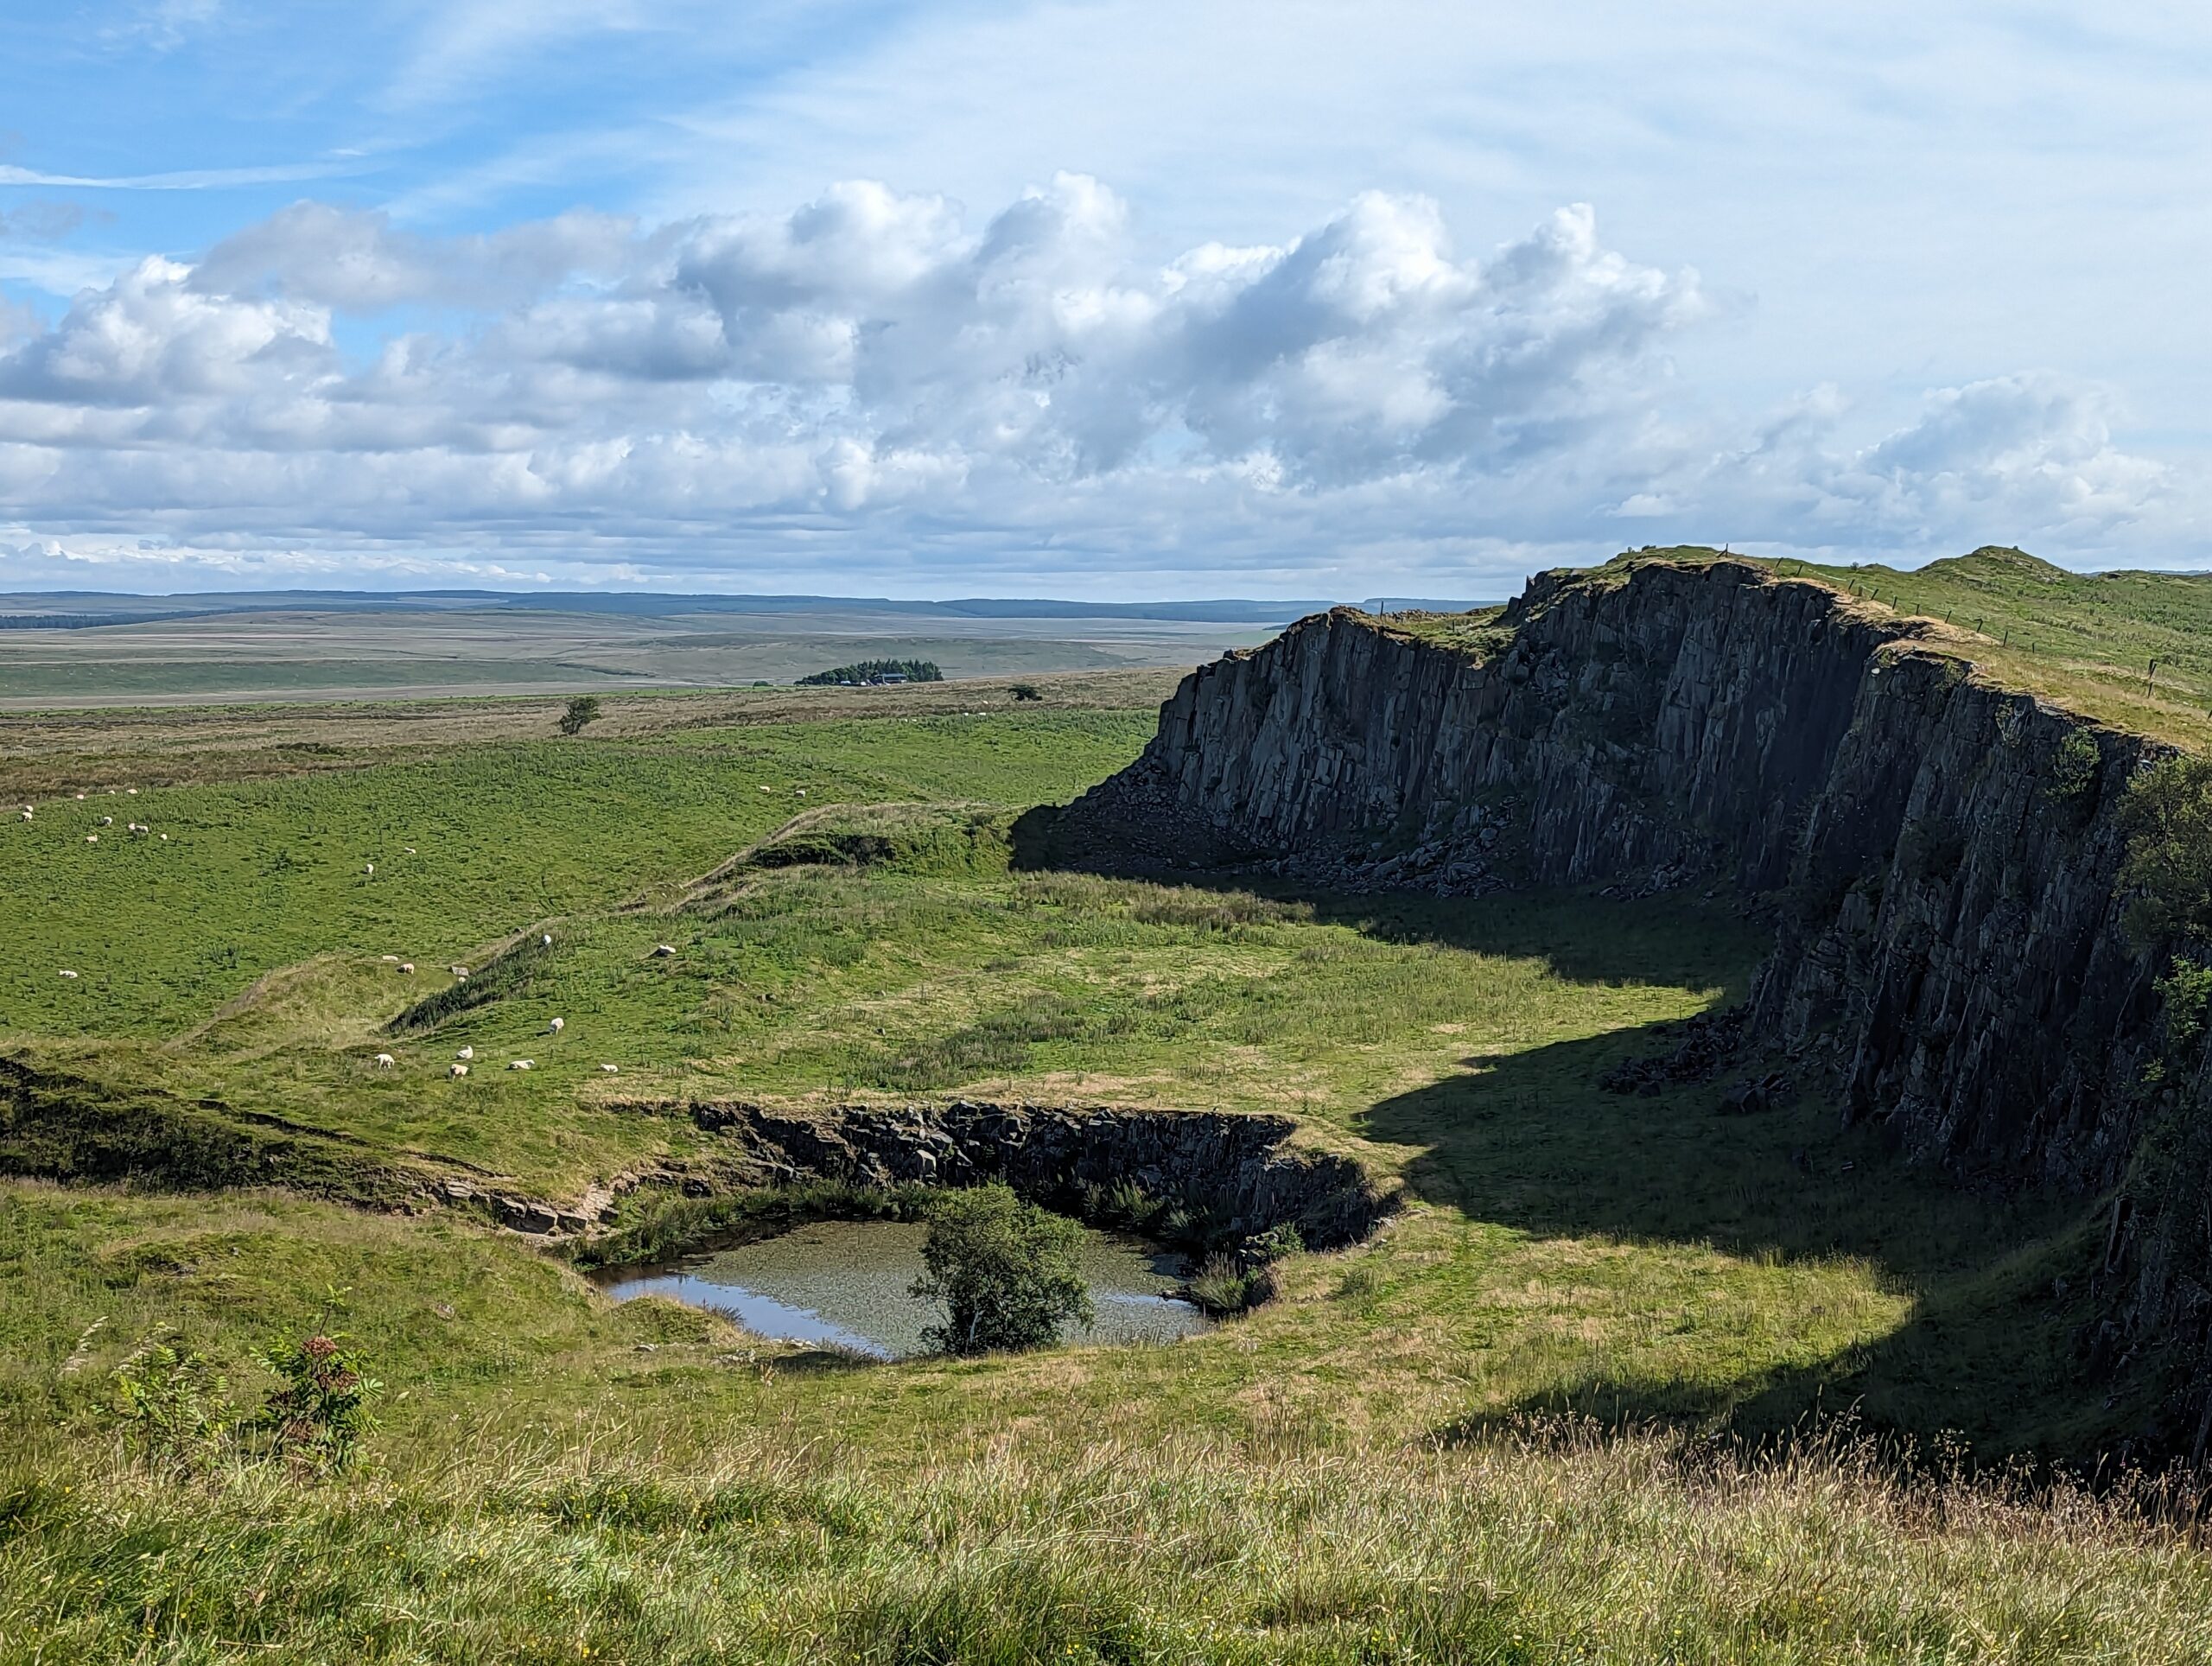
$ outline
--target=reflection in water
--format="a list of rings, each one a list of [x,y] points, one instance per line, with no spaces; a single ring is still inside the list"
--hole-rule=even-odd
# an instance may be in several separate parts
[[[762,1337],[841,1347],[883,1359],[923,1352],[922,1330],[942,1315],[909,1291],[925,1270],[920,1255],[927,1228],[917,1223],[815,1222],[775,1237],[685,1262],[680,1267],[618,1280],[607,1290],[618,1300],[652,1294],[721,1313]],[[1133,1240],[1089,1232],[1082,1262],[1097,1315],[1089,1332],[1076,1326],[1066,1339],[1078,1343],[1166,1342],[1208,1327],[1198,1309],[1169,1295],[1179,1284],[1178,1258]]]

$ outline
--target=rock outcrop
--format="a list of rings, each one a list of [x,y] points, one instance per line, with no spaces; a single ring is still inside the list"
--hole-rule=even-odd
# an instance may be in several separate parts
[[[823,1180],[858,1186],[969,1185],[998,1180],[1038,1201],[1065,1206],[1087,1189],[1133,1183],[1150,1197],[1206,1211],[1227,1237],[1261,1233],[1280,1224],[1294,1225],[1313,1248],[1336,1247],[1366,1237],[1391,1204],[1362,1166],[1347,1157],[1293,1145],[1289,1119],[1263,1115],[958,1103],[899,1108],[843,1107],[819,1113],[774,1110],[738,1101],[632,1103],[633,1112],[686,1117],[719,1139],[710,1161],[720,1180],[760,1186]]]
[[[1300,622],[1264,648],[1233,654],[1185,680],[1141,760],[1065,813],[1059,842],[1143,869],[1236,866],[1351,888],[1402,886],[1465,895],[1522,883],[1591,885],[1627,896],[1693,883],[1749,897],[1779,921],[1750,1003],[1751,1031],[1826,1071],[1848,1118],[1879,1122],[1904,1153],[1986,1182],[2040,1182],[2093,1195],[2123,1183],[2156,1107],[2141,1085],[2163,1043],[2153,962],[2122,931],[2120,803],[2129,778],[2161,748],[1974,676],[1970,641],[1931,621],[1901,620],[1817,584],[1726,559],[1540,576],[1473,648],[1343,609]],[[2132,1314],[2173,1314],[2177,1273],[2147,1270]],[[2116,1211],[2113,1265],[2152,1227]],[[2212,1062],[2206,1063],[2191,1116],[2212,1121]]]

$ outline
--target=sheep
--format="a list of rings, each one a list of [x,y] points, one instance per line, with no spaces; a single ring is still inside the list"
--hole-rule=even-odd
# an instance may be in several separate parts
[[[86,800],[87,796],[85,792],[79,792],[73,795],[76,801],[82,802]]]
[[[759,786],[758,790],[763,793],[771,793],[773,790],[770,785],[764,784]]]
[[[96,824],[101,828],[112,827],[113,818],[111,815],[99,817]]]
[[[553,943],[553,939],[550,934],[544,934],[541,936],[541,946],[550,948]]]
[[[59,970],[58,976],[66,980],[77,980],[80,975],[73,970],[62,969]]]
[[[802,787],[795,789],[796,796],[803,798],[807,796],[807,789]]]
[[[138,789],[133,788],[124,790],[127,796],[137,796]]]
[[[161,842],[169,842],[169,836],[165,833],[159,836]]]
[[[86,842],[90,844],[96,844],[100,841],[97,833],[86,836]]]
[[[454,1078],[465,1078],[469,1075],[470,1066],[465,1063],[455,1063],[449,1066],[449,1077]]]
[[[556,1016],[550,1020],[548,1027],[549,1033],[559,1034],[565,1027],[565,1020]]]
[[[381,955],[380,959],[383,963],[396,965],[400,964],[401,957],[395,954],[387,954]]]
[[[529,1071],[534,1067],[534,1061],[528,1059],[516,1059],[511,1061],[508,1068],[512,1071]]]
[[[404,975],[412,975],[416,970],[415,964],[410,962],[402,962],[398,967],[399,972]]]
[[[393,1068],[396,1063],[394,1056],[389,1053],[380,1052],[376,1055],[374,1059],[375,1066],[379,1070]]]
[[[456,1059],[466,1061],[473,1059],[474,1056],[473,1046],[465,1046],[456,1052]]]
[[[404,854],[410,855],[416,854],[415,847],[404,847]]]
[[[613,1074],[619,1073],[619,1066],[611,1063],[604,1063],[599,1067],[603,1073]]]
[[[660,944],[656,945],[652,953],[653,957],[672,957],[677,951],[672,944]]]
[[[364,876],[373,876],[375,871],[374,863],[365,864],[364,872]]]
[[[21,812],[20,819],[25,822],[30,822],[35,818],[33,809],[25,806]]]

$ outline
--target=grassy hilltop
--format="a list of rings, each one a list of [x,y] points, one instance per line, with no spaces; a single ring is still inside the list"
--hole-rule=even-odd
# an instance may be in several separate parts
[[[969,686],[610,699],[604,724],[556,740],[547,702],[27,720],[0,734],[0,776],[36,813],[0,824],[0,1052],[118,1110],[111,1137],[157,1147],[172,1125],[321,1161],[325,1196],[263,1186],[250,1164],[180,1189],[0,1179],[0,1660],[2164,1660],[2212,1656],[2212,1561],[2129,1495],[1965,1473],[1946,1428],[1986,1452],[2089,1453],[2133,1413],[2069,1391],[2072,1311],[2046,1296],[2101,1247],[2066,1205],[1964,1194],[1891,1164],[1812,1094],[1763,1117],[1719,1117],[1712,1085],[1623,1097],[1598,1078],[1743,992],[1766,934],[1720,900],[1319,896],[1035,872],[1016,859],[1016,812],[1068,798],[1133,758],[1153,728],[1157,676],[1040,678],[1046,699],[1016,706]],[[472,1175],[561,1202],[617,1173],[693,1154],[706,1136],[628,1101],[735,1096],[791,1106],[961,1096],[1282,1111],[1402,1189],[1405,1207],[1366,1245],[1285,1262],[1278,1300],[1178,1345],[867,1365],[752,1337],[656,1300],[612,1306],[563,1258],[457,1210],[373,1208],[385,1173]],[[245,1408],[269,1386],[255,1352],[315,1325],[337,1293],[342,1327],[387,1389],[359,1471],[320,1483],[251,1463],[181,1479],[152,1472],[118,1444],[115,1367],[159,1337],[204,1350]],[[1832,1426],[1808,1443],[1758,1446],[1819,1409],[1854,1404],[1885,1437],[1920,1437],[1920,1466]],[[0,1155],[60,1150],[26,1122],[0,1121]],[[462,1045],[484,1065],[465,1081],[444,1074]]]

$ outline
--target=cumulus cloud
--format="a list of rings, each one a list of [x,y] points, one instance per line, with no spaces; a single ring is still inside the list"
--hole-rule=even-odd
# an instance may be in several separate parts
[[[1464,253],[1436,202],[1374,193],[1279,245],[1200,245],[1166,262],[1146,256],[1125,203],[1097,180],[1063,174],[979,222],[947,199],[847,182],[788,214],[707,218],[654,227],[578,213],[467,238],[425,238],[371,214],[303,201],[220,243],[195,264],[151,258],[0,346],[0,518],[109,550],[145,534],[181,548],[556,552],[566,570],[798,571],[823,559],[981,574],[1020,561],[1082,577],[1205,564],[1276,572],[1376,561],[1432,567],[1617,537],[1624,522],[1669,518],[1681,533],[1833,546],[2035,533],[2094,545],[2171,493],[2160,469],[2116,448],[2107,396],[2047,374],[2003,378],[1935,393],[1909,425],[1851,442],[1848,401],[1821,391],[1733,437],[1683,393],[1675,358],[1714,310],[1694,272],[1659,270],[1606,246],[1590,208],[1571,206],[1496,251]],[[372,333],[397,308],[416,326]]]

